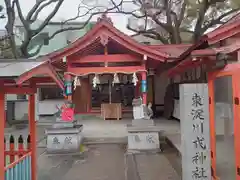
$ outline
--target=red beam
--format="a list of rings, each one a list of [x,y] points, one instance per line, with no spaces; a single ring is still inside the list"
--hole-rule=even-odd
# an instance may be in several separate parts
[[[32,79],[31,77],[31,82],[35,83],[33,84],[46,83],[55,83],[55,81],[50,77],[33,77]],[[4,79],[1,81],[5,84],[11,84],[16,85],[16,83],[15,79],[11,78],[13,79]],[[26,81],[26,84],[29,84],[29,81]]]
[[[130,73],[143,71],[147,70],[142,66],[129,66],[125,67],[70,67],[68,68],[68,72],[73,74],[80,75],[94,74],[113,73]]]
[[[2,88],[5,94],[33,94],[37,92],[36,88],[24,87],[4,87]]]
[[[112,54],[110,55],[91,55],[83,57],[75,57],[72,59],[70,59],[71,62],[76,63],[85,63],[102,62],[138,62],[142,60],[138,57],[128,54]]]

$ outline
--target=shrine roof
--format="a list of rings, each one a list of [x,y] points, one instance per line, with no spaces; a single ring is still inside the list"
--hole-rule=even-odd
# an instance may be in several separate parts
[[[192,46],[192,44],[163,44],[161,45],[147,45],[151,48],[153,48],[159,51],[169,54],[169,58],[179,58],[188,48]]]
[[[32,69],[33,68],[38,66],[44,62],[42,61],[36,61],[36,59],[16,59],[0,59],[0,77],[17,77],[26,72]]]
[[[220,48],[210,48],[198,50],[195,50],[190,54],[195,57],[200,56],[208,56],[217,55],[218,53],[227,54],[233,53],[239,50],[240,50],[240,42],[238,41],[234,43],[229,45],[218,47]]]
[[[220,26],[211,32],[210,32],[206,34],[208,43],[210,44],[214,44],[220,41],[235,35],[239,33],[240,31],[240,13],[239,13],[233,17],[228,21],[224,24]]]
[[[189,57],[189,55],[196,57],[199,56],[214,56],[218,54],[219,53],[227,54],[237,52],[240,48],[240,43],[238,42],[233,43],[230,45],[224,46],[217,48],[209,48],[209,44],[210,45],[220,42],[220,41],[228,38],[240,33],[240,13],[237,14],[237,15],[232,18],[227,22],[223,25],[219,27],[211,32],[206,34],[207,35],[202,36],[198,42],[191,46],[184,52],[185,56],[181,55],[179,59],[179,63],[168,71],[168,75],[173,75],[179,73],[183,71],[190,67],[192,68],[198,66],[199,66],[204,63],[209,63],[205,61],[192,61],[192,58]],[[204,43],[208,43],[206,47],[201,47]]]
[[[109,40],[113,41],[123,47],[141,55],[146,55],[151,58],[157,60],[161,61],[165,61],[170,56],[169,54],[165,52],[161,52],[161,50],[157,50],[155,49],[140,43],[135,40],[131,37],[125,34],[113,26],[113,25],[110,19],[105,16],[102,16],[104,17],[98,19],[98,22],[94,25],[92,29],[88,31],[85,35],[78,39],[74,42],[70,44],[66,47],[46,55],[45,57],[46,57],[52,61],[52,62],[61,60],[63,57],[71,55],[77,53],[82,50],[82,51],[89,50],[89,46],[97,42],[97,43],[101,43],[103,45],[107,44]]]

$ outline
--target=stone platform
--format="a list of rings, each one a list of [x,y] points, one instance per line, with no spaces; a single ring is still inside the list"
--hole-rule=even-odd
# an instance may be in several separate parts
[[[47,153],[53,154],[60,153],[75,153],[80,152],[80,144],[81,144],[83,140],[83,136],[81,134],[82,128],[83,130],[83,125],[73,125],[71,128],[70,125],[66,126],[56,126],[56,124],[51,128],[49,128],[45,130],[45,134],[47,135]]]
[[[141,151],[161,151],[160,147],[159,136],[159,135],[161,132],[157,126],[155,126],[155,124],[153,120],[148,120],[140,119],[138,120],[132,120],[132,124],[128,124],[127,126],[128,136],[128,151],[136,150]]]

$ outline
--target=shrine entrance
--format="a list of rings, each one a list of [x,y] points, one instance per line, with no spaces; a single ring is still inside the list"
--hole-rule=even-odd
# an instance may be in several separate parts
[[[237,78],[240,74],[239,70],[240,64],[229,64],[222,70],[215,71],[209,73],[209,85],[210,107],[209,105],[210,113],[210,123],[211,145],[212,163],[213,177],[223,179],[240,179],[239,172],[240,174],[240,157],[238,153],[236,153],[240,151],[240,133],[238,129],[240,122],[240,111],[239,106],[240,90],[240,86]]]

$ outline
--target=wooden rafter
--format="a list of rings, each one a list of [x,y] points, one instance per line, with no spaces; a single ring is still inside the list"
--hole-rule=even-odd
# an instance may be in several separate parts
[[[34,94],[38,91],[37,90],[36,88],[26,87],[2,87],[4,93],[7,94],[27,94],[25,95],[30,94]]]

